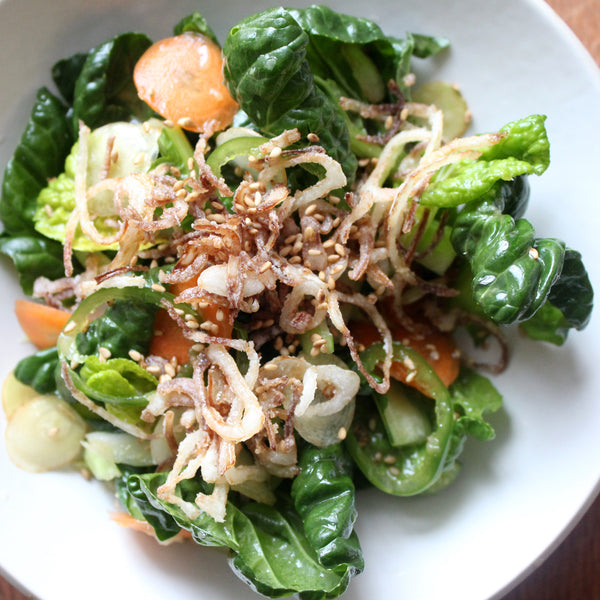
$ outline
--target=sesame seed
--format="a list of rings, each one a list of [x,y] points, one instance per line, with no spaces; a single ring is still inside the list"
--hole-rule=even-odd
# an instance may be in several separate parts
[[[263,366],[263,367],[264,370],[269,371],[274,371],[278,369],[277,365],[273,363],[268,363]]]
[[[323,243],[323,247],[326,249],[328,249],[333,247],[337,244],[336,243],[334,239],[329,239]]]
[[[532,247],[532,248],[529,249],[529,257],[533,259],[533,260],[537,260],[539,257],[539,253],[537,249]]]
[[[397,458],[393,455],[388,455],[384,457],[383,462],[386,464],[390,465],[394,464],[397,460]]]
[[[166,290],[166,289],[163,285],[155,283],[151,285],[152,289],[153,290],[157,292],[165,292]]]
[[[400,470],[396,467],[393,466],[389,468],[389,470],[390,474],[394,476],[399,476],[400,474]]]
[[[183,117],[179,119],[178,118],[177,124],[181,127],[183,128],[188,127],[192,127],[194,124],[193,120],[189,117]]]
[[[262,274],[269,270],[272,266],[272,262],[270,261],[266,261],[262,266],[259,271],[260,274]]]
[[[281,147],[277,146],[269,153],[270,158],[277,158],[282,155],[282,151]]]
[[[340,428],[338,431],[338,438],[339,440],[343,440],[345,439],[347,435],[347,431],[345,427],[340,427]]]
[[[76,328],[76,324],[74,321],[70,321],[64,328],[63,331],[64,333],[68,333],[72,331]]]
[[[311,216],[317,209],[317,205],[313,203],[314,204],[309,205],[305,211],[305,216]]]
[[[321,251],[318,249],[313,248],[308,250],[308,255],[311,256],[319,256],[321,255]]]
[[[138,362],[139,362],[143,359],[143,355],[139,352],[133,349],[128,352],[128,354],[133,361]]]
[[[298,264],[302,262],[302,258],[299,256],[291,256],[288,262],[291,264]]]
[[[327,261],[331,264],[336,262],[339,261],[340,257],[340,256],[336,254],[332,254],[327,257]]]
[[[307,140],[311,142],[311,143],[315,143],[319,141],[319,139],[320,139],[318,135],[312,132],[307,135]]]

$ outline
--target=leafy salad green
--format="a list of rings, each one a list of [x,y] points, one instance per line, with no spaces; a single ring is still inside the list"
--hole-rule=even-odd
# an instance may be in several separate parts
[[[164,543],[182,538],[228,549],[232,570],[261,595],[315,600],[339,597],[365,565],[354,524],[356,487],[370,486],[396,496],[438,493],[458,476],[467,438],[485,441],[496,435],[488,416],[501,408],[503,398],[483,371],[506,368],[507,348],[501,327],[513,325],[533,339],[562,345],[570,330],[585,328],[593,306],[593,291],[580,254],[558,239],[539,237],[526,217],[531,177],[542,175],[551,160],[544,115],[528,115],[491,133],[465,136],[470,112],[456,87],[441,82],[415,83],[413,63],[446,50],[449,41],[415,33],[393,38],[371,21],[313,5],[305,9],[272,8],[244,19],[232,28],[222,45],[199,12],[177,22],[172,37],[155,43],[142,33],[124,33],[89,51],[60,60],[51,71],[56,93],[42,87],[2,183],[0,252],[13,262],[28,300],[17,301],[16,314],[38,351],[18,363],[3,390],[7,451],[16,464],[33,472],[71,466],[114,486],[123,508],[120,523],[145,530]],[[459,331],[471,337],[479,351],[492,339],[502,349],[497,363],[459,347]],[[200,65],[189,48],[201,49],[217,66]]]

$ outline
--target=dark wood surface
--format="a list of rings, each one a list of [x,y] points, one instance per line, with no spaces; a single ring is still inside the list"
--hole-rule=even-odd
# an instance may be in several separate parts
[[[600,505],[600,498],[598,498],[572,532],[540,567],[507,595],[503,600],[600,600]],[[599,65],[600,63],[600,0],[547,0],[550,5],[572,29],[587,48]],[[26,600],[25,596],[0,577],[0,600]]]

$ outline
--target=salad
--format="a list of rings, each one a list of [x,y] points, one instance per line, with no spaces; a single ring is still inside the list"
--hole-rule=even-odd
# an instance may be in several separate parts
[[[376,24],[317,6],[302,10],[271,9],[233,26],[222,47],[199,13],[176,24],[173,37],[154,43],[142,34],[127,33],[55,65],[52,74],[58,93],[41,88],[23,137],[5,172],[0,212],[4,227],[0,250],[13,260],[28,300],[17,301],[16,315],[39,352],[19,362],[3,390],[7,451],[16,464],[34,472],[71,466],[114,486],[124,508],[118,522],[150,532],[163,542],[190,537],[199,544],[230,548],[232,569],[258,592],[268,596],[337,597],[364,567],[358,538],[353,531],[355,489],[369,485],[396,496],[437,493],[458,477],[461,451],[468,438],[493,439],[494,430],[484,417],[501,408],[501,396],[484,373],[504,370],[509,353],[500,327],[515,324],[534,339],[561,345],[570,330],[586,327],[594,297],[580,254],[557,239],[539,238],[525,215],[531,175],[541,175],[549,164],[549,147],[542,115],[529,115],[494,132],[465,136],[470,113],[458,90],[449,84],[415,82],[410,61],[446,51],[447,41],[412,33],[401,39],[386,36]]]

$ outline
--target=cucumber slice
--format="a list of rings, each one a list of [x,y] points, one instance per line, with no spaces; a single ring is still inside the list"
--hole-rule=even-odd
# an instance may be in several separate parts
[[[390,442],[393,447],[400,447],[424,443],[433,429],[429,418],[426,413],[427,398],[415,389],[392,380],[388,393],[384,395],[376,395],[376,402]]]
[[[443,112],[444,119],[443,132],[443,136],[446,141],[462,136],[465,132],[471,120],[471,114],[465,101],[461,93],[456,86],[446,82],[440,81],[435,81],[422,84],[413,94],[413,101],[425,104],[433,104]]]
[[[33,388],[18,381],[12,371],[7,377],[4,382],[2,390],[2,404],[7,420],[10,420],[12,416],[20,406],[35,397],[39,395]]]
[[[7,452],[10,458],[18,467],[31,472],[41,472],[57,469],[68,464],[78,457],[86,430],[86,423],[67,403],[52,394],[33,398],[18,407],[14,412],[6,427],[5,436]]]

